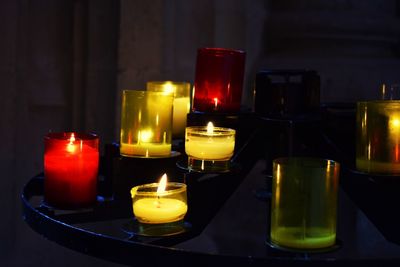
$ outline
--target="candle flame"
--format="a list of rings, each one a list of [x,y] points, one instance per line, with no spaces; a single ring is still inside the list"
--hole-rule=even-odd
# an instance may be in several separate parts
[[[400,127],[400,119],[396,117],[395,117],[389,121],[391,121],[391,126],[395,129],[399,129]]]
[[[138,132],[138,140],[139,144],[141,142],[145,142],[145,143],[150,141],[153,136],[153,132],[150,130],[143,130]]]
[[[212,122],[210,122],[212,121],[208,122],[207,127],[207,134],[213,134],[214,130],[214,126]]]
[[[67,151],[71,153],[73,153],[75,151],[76,147],[74,145],[75,139],[76,141],[74,134],[75,133],[72,133],[70,138],[69,139],[69,143],[67,145]]]
[[[219,101],[217,97],[216,97],[212,100],[214,100],[215,110],[217,108],[218,104]]]
[[[168,95],[168,94],[175,93],[175,87],[172,83],[172,82],[169,81],[167,82],[163,85],[163,92]]]
[[[159,194],[165,192],[166,187],[167,183],[167,177],[166,173],[161,177],[157,190],[157,194]]]

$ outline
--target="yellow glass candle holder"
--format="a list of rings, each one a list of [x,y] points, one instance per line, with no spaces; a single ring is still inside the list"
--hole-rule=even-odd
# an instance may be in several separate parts
[[[167,157],[171,155],[172,121],[173,93],[128,90],[124,90],[122,98],[121,126],[120,141],[120,155],[130,157]]]
[[[140,223],[149,224],[162,224],[171,223],[183,220],[183,219],[186,214],[188,209],[187,204],[187,198],[186,185],[182,183],[171,182],[165,183],[165,190],[160,192],[159,187],[161,183],[154,183],[137,186],[131,189],[133,212],[136,218]]]
[[[173,109],[173,114],[172,133],[173,137],[182,138],[184,137],[187,120],[187,114],[191,111],[190,90],[190,83],[186,82],[160,81],[151,81],[147,83],[147,91],[165,92],[174,94]]]
[[[378,174],[400,174],[400,100],[380,100],[376,101],[357,102],[356,145],[356,167],[359,171]]]
[[[236,131],[230,128],[214,127],[210,121],[207,126],[198,126],[186,127],[185,140],[185,151],[188,156],[188,168],[195,171],[222,170],[222,171],[229,167],[229,159],[233,156],[235,144],[235,137]]]

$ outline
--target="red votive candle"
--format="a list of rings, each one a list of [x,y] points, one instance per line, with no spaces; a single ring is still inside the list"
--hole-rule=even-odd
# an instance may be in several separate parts
[[[97,192],[97,180],[99,161],[99,153],[98,149],[99,139],[97,135],[68,132],[64,133],[50,133],[45,136],[44,169],[45,181],[45,201],[52,206],[62,208],[73,208],[86,207],[95,203]]]
[[[240,110],[243,83],[245,62],[245,51],[221,48],[200,48],[197,53],[197,57],[195,77],[193,105],[193,111],[208,112],[236,112]]]

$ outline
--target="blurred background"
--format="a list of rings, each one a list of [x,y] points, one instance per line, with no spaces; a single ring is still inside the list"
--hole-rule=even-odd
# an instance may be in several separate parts
[[[0,266],[70,266],[78,264],[89,266],[111,266],[111,263],[74,252],[45,239],[31,230],[22,219],[20,196],[24,184],[43,169],[43,136],[50,131],[83,131],[99,133],[102,144],[119,140],[120,98],[122,89],[143,90],[148,80],[169,80],[193,82],[197,49],[201,47],[222,47],[246,50],[247,56],[242,105],[252,107],[254,78],[257,71],[271,69],[315,69],[321,77],[321,102],[354,102],[358,100],[376,98],[382,83],[394,84],[399,82],[400,58],[400,1],[350,0],[296,0],[204,0],[200,1],[168,0],[139,1],[130,0],[2,0],[0,4],[0,103],[2,107],[0,115],[0,189],[1,216],[0,225]]]

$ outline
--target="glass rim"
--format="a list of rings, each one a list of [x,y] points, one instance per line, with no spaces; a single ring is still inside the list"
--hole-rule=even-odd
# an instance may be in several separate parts
[[[198,49],[198,53],[218,54],[227,55],[244,55],[247,53],[243,50],[235,49],[231,48],[213,47],[203,47]]]
[[[174,186],[177,188],[170,189],[158,194],[157,193],[157,189],[159,185],[159,183],[154,183],[139,185],[134,187],[130,190],[132,198],[135,196],[149,196],[153,197],[162,196],[167,196],[180,193],[185,192],[187,188],[186,184],[177,182],[167,182],[167,187],[170,186]],[[154,188],[155,190],[156,191],[146,192],[140,192],[139,190],[145,188]]]
[[[396,103],[400,103],[400,99],[398,100],[378,100],[374,99],[376,100],[371,100],[357,101],[356,103],[357,105],[364,104],[374,103],[379,104]]]
[[[158,91],[140,90],[130,90],[126,89],[128,90],[123,90],[123,94],[126,95],[133,95],[144,96],[148,94],[152,95],[156,95],[168,97],[173,97],[174,95],[174,93],[173,92],[169,93],[165,93],[164,91]]]
[[[302,167],[307,168],[324,168],[324,166],[320,164],[328,165],[328,162],[332,164],[336,167],[340,167],[340,163],[337,161],[330,159],[314,157],[280,157],[273,160],[273,164],[279,164],[283,166],[287,166],[291,165],[296,164],[296,163],[301,164]],[[302,166],[305,164],[309,164],[311,165]]]
[[[85,141],[85,140],[89,141],[94,140],[98,140],[99,138],[99,136],[97,134],[93,133],[83,133],[71,131],[68,131],[64,132],[50,132],[45,135],[44,139],[47,140],[53,140],[68,141],[71,137],[73,133],[74,135],[75,140],[81,140]]]
[[[185,133],[200,136],[229,136],[234,135],[236,134],[236,130],[231,128],[219,127],[214,127],[212,133],[207,133],[207,126],[189,126],[185,128]]]
[[[183,81],[179,81],[165,80],[166,81],[160,80],[155,80],[153,81],[147,81],[146,84],[154,84],[161,85],[166,83],[170,83],[174,85],[190,85],[190,82]]]

